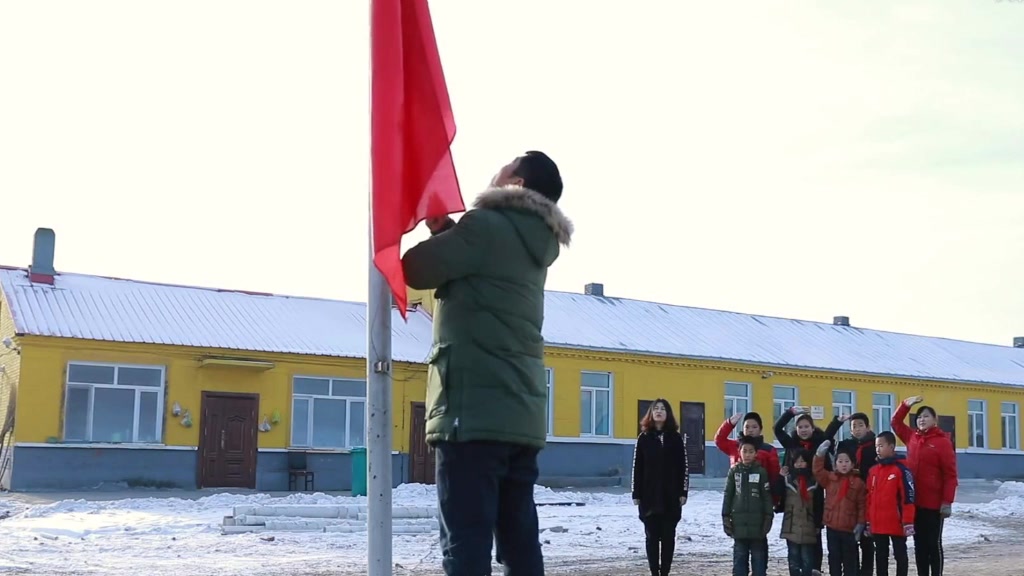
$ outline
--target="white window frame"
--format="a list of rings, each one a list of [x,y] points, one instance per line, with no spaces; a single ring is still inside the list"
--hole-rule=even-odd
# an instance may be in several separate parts
[[[591,431],[588,433],[581,431],[580,437],[591,437],[610,438],[614,437],[614,377],[611,372],[601,371],[581,371],[581,400],[583,391],[591,391]],[[593,393],[597,391],[607,391],[608,395],[608,434],[596,434],[597,408],[596,396]],[[590,374],[607,376],[608,380],[608,388],[588,387],[582,385],[583,374]],[[581,415],[581,425],[582,423],[582,413]]]
[[[791,408],[799,405],[799,389],[795,386],[781,384],[783,385],[773,385],[773,429],[776,421]],[[793,391],[793,400],[778,397],[777,393],[780,389],[787,389]],[[795,428],[796,420],[795,418],[786,426],[786,431],[791,434]]]
[[[1000,402],[1002,433],[1002,448],[1006,450],[1020,451],[1020,405],[1016,402],[1005,402]],[[1014,433],[1011,438],[1008,434],[1008,430],[1007,421],[1012,419],[1014,423]],[[1007,411],[1007,406],[1012,407],[1012,411]]]
[[[166,366],[151,365],[78,361],[68,361],[65,367],[65,381],[62,434],[66,442],[93,442],[95,392],[97,388],[126,390],[135,390],[135,403],[132,434],[132,439],[117,444],[161,444],[164,425],[164,412],[166,381]],[[89,389],[89,395],[87,409],[87,439],[67,440],[67,412],[71,389]],[[156,393],[157,397],[155,427],[156,425],[155,441],[141,442],[136,440],[139,436],[140,405],[142,392]],[[114,369],[114,384],[81,383],[70,381],[72,366],[86,366],[109,367]],[[160,371],[160,383],[159,387],[117,385],[120,368],[131,368],[155,370]]]
[[[344,450],[352,448],[351,430],[352,422],[352,402],[362,402],[364,413],[364,445],[367,441],[365,430],[368,417],[367,410],[367,398],[365,393],[363,397],[353,396],[333,396],[329,394],[333,388],[334,382],[362,382],[365,390],[368,385],[365,379],[353,378],[313,376],[296,374],[292,377],[291,406],[290,447],[329,450]],[[318,446],[313,444],[313,437],[315,421],[314,414],[314,403],[316,399],[341,400],[345,401],[346,424],[344,446]],[[294,436],[295,400],[305,400],[307,404],[307,441],[304,445],[296,443]],[[295,379],[329,381],[328,395],[295,393]]]
[[[725,381],[723,387],[726,417],[727,419],[737,413],[744,414],[751,411],[752,403],[752,386],[749,382],[729,381]],[[728,385],[733,385],[744,386],[746,390],[746,396],[741,396],[731,395],[727,393]],[[742,432],[742,422],[735,427],[732,436],[737,438]],[[747,403],[744,410],[736,410],[736,403],[739,399]]]
[[[843,389],[832,389],[832,412],[833,416],[839,416],[856,413],[857,398],[855,390]],[[837,442],[853,437],[850,431],[850,422],[846,421],[840,428],[836,435]],[[846,393],[850,394],[850,403],[836,402],[835,393]],[[849,410],[849,412],[843,412],[844,408]]]
[[[886,431],[892,431],[891,420],[896,408],[895,405],[895,394],[886,392],[872,392],[872,418],[874,422],[874,431],[879,434]],[[888,404],[876,403],[875,395],[883,395],[888,397]],[[882,418],[882,411],[886,411],[886,416]]]
[[[553,436],[553,423],[554,401],[554,382],[553,369],[549,367],[545,368],[547,395],[547,436]]]
[[[987,417],[987,401],[979,399],[973,398],[968,400],[968,408],[967,412],[968,418],[968,447],[982,449],[987,448],[988,444]],[[982,437],[982,445],[976,445],[978,418],[980,416],[981,424],[980,430]],[[970,406],[971,402],[979,402],[981,405],[981,411],[971,410]]]

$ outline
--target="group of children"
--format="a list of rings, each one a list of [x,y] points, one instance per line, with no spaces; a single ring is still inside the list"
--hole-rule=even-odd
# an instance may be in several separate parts
[[[776,512],[783,513],[781,536],[787,541],[790,576],[820,576],[823,561],[822,526],[826,530],[829,576],[868,576],[875,564],[878,576],[888,576],[890,548],[895,559],[897,576],[907,576],[909,568],[907,538],[914,535],[915,493],[913,476],[897,451],[893,432],[872,433],[868,416],[862,413],[835,418],[825,431],[816,428],[808,410],[796,406],[784,413],[775,426],[775,436],[786,451],[781,467],[775,447],[763,439],[761,417],[756,412],[734,416],[723,424],[715,439],[717,447],[731,458],[722,511],[724,531],[734,539],[734,576],[766,576],[768,559],[768,538]],[[835,434],[849,420],[851,437],[833,446]],[[742,420],[742,433],[737,440],[730,437]],[[795,417],[793,435],[786,430]]]

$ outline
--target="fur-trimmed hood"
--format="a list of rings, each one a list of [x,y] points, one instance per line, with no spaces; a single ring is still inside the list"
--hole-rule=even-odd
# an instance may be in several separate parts
[[[479,195],[474,203],[474,207],[480,209],[491,209],[495,210],[508,209],[531,213],[540,217],[547,226],[554,234],[559,244],[569,246],[574,228],[572,223],[556,204],[539,193],[524,187],[516,186],[490,187]]]

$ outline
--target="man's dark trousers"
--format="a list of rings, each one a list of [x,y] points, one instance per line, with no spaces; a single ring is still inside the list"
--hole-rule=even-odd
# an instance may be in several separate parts
[[[543,576],[544,570],[538,531],[538,520],[533,496],[534,486],[538,477],[537,448],[498,442],[471,441],[467,442],[440,442],[436,444],[436,476],[440,521],[440,537],[444,571],[447,576],[485,576],[491,574],[491,545],[496,541],[506,576]]]

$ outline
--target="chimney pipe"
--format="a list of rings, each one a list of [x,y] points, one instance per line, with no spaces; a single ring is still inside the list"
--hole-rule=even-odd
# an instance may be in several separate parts
[[[846,326],[846,327],[850,326],[850,321],[849,317],[845,316],[835,316],[833,319],[833,324],[837,326]]]
[[[1015,337],[1013,340],[1013,347],[1016,348],[1024,349],[1024,337]]]
[[[48,228],[38,228],[34,235],[32,262],[29,268],[29,277],[31,282],[53,285],[56,272],[54,268],[55,240],[55,234],[53,230]]]
[[[603,284],[597,283],[590,283],[585,285],[585,295],[604,297],[604,293]]]

